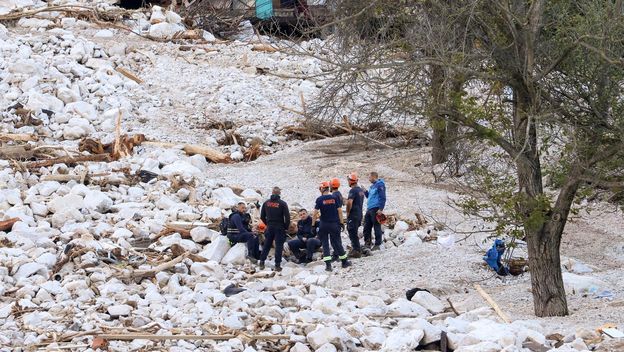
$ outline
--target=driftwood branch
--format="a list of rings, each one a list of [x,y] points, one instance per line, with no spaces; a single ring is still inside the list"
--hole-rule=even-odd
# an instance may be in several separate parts
[[[63,157],[44,160],[28,162],[23,164],[27,169],[33,169],[43,167],[49,167],[58,164],[73,164],[85,162],[108,162],[112,160],[108,154],[101,154],[99,155],[85,155],[73,157]]]
[[[273,340],[290,339],[290,335],[251,335],[242,333],[237,335],[231,334],[226,334],[220,335],[216,334],[208,335],[166,335],[144,334],[101,334],[96,336],[106,340],[118,340],[129,341],[138,339],[149,340],[230,340],[236,338],[242,338],[248,340]]]
[[[474,286],[477,291],[487,302],[494,310],[497,314],[505,323],[509,323],[511,322],[508,316],[502,311],[498,305],[487,292],[484,291],[480,285],[476,284]]]

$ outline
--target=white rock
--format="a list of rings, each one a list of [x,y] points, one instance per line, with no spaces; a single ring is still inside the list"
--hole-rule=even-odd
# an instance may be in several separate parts
[[[455,352],[498,352],[502,349],[500,345],[496,343],[490,341],[486,341],[473,345],[467,346],[463,346],[455,350]]]
[[[301,342],[297,342],[289,351],[290,352],[311,352],[310,348],[302,343]]]
[[[594,277],[588,276],[583,276],[571,273],[563,273],[563,279],[566,292],[574,294],[584,293],[595,292],[602,290],[609,289],[609,286],[605,282],[598,279]]]
[[[182,20],[181,16],[176,13],[172,11],[167,11],[165,15],[166,19],[167,22],[173,24],[179,24],[183,21]]]
[[[49,196],[60,188],[60,183],[56,181],[45,181],[37,185],[38,190],[40,195],[45,196]]]
[[[394,328],[388,335],[386,340],[382,346],[381,351],[390,352],[404,352],[411,351],[418,347],[420,342],[424,335],[424,332],[421,330],[410,330],[406,329]]]
[[[438,327],[433,325],[426,320],[421,318],[417,319],[404,319],[399,321],[398,328],[401,328],[411,330],[422,330],[424,334],[423,339],[419,342],[424,345],[432,343],[440,340],[441,336],[441,329]]]
[[[19,267],[13,276],[13,278],[17,280],[25,278],[37,274],[43,276],[47,276],[48,271],[46,266],[40,263],[30,262],[31,263],[26,263],[19,266]]]
[[[254,201],[260,201],[262,200],[262,196],[254,190],[250,189],[245,189],[241,194],[241,195],[245,200],[253,202]]]
[[[238,243],[232,247],[224,256],[221,261],[222,264],[229,264],[240,265],[245,264],[245,261],[247,253],[247,248],[245,243]]]
[[[307,340],[312,347],[317,350],[323,345],[328,343],[333,345],[339,349],[344,350],[344,339],[345,335],[341,329],[337,327],[325,327],[321,326],[307,335]]]
[[[48,208],[46,205],[39,203],[32,202],[31,204],[30,202],[30,207],[34,215],[43,216],[45,216],[49,214]]]
[[[132,201],[137,201],[141,200],[145,193],[145,191],[143,188],[137,187],[129,187],[127,193],[128,191],[128,195]]]
[[[208,42],[212,42],[216,41],[216,37],[211,33],[207,31],[204,30],[203,33],[203,39],[207,41]]]
[[[110,315],[115,317],[120,316],[129,316],[132,311],[132,307],[129,305],[123,304],[119,304],[121,305],[113,305],[108,307],[107,310],[109,314]]]
[[[357,300],[356,303],[356,307],[360,308],[375,307],[381,307],[385,308],[385,303],[382,298],[376,296],[366,295],[360,295]]]
[[[49,27],[54,24],[53,23],[52,21],[44,19],[30,18],[22,17],[18,22],[18,26],[20,26],[26,28],[45,28]]]
[[[393,232],[394,236],[404,234],[409,228],[409,224],[403,221],[397,221],[392,232]]]
[[[244,156],[242,152],[240,150],[236,150],[238,151],[235,151],[230,154],[230,158],[233,160],[238,161],[243,160]]]
[[[90,191],[85,195],[84,202],[84,207],[87,209],[96,211],[102,213],[109,211],[113,204],[112,199],[102,192],[98,191]]]
[[[173,38],[176,34],[185,30],[181,25],[177,24],[173,24],[165,22],[161,22],[150,26],[149,32],[150,36],[157,37],[155,38],[169,39]]]
[[[337,348],[332,344],[330,343],[326,343],[314,351],[317,352],[337,352]]]
[[[83,197],[75,194],[68,194],[61,197],[55,197],[48,205],[49,210],[54,213],[60,212],[61,210],[74,209],[79,209],[83,208],[84,204]]]
[[[186,178],[201,177],[203,174],[201,170],[189,163],[181,160],[177,161],[164,167],[163,167],[161,171],[163,175],[168,177],[177,175],[181,175]]]
[[[209,229],[206,227],[196,227],[191,230],[190,233],[192,240],[199,243],[210,241],[213,235],[213,231]]]
[[[199,255],[209,260],[220,262],[229,250],[230,246],[229,241],[226,236],[221,236],[221,235],[212,241],[203,251],[199,253]]]
[[[225,318],[223,323],[225,327],[232,329],[239,330],[245,327],[244,326],[244,325],[239,318],[235,315],[229,315],[229,316]]]
[[[113,31],[112,31],[108,29],[104,29],[100,30],[94,34],[94,37],[99,38],[112,38],[114,35]]]
[[[114,57],[112,56],[117,56],[121,57],[125,56],[127,48],[127,44],[123,42],[113,42],[108,48],[107,52],[109,56]]]
[[[433,314],[438,314],[444,311],[444,305],[439,299],[428,292],[424,291],[418,291],[411,300],[418,304],[426,309]]]
[[[133,232],[125,228],[119,228],[115,230],[112,235],[111,238],[116,239],[128,239],[133,237]]]
[[[76,115],[85,119],[89,121],[93,121],[97,119],[97,112],[94,106],[86,102],[82,101],[78,101],[71,103],[67,104],[65,108],[65,112]]]
[[[377,350],[381,348],[386,339],[386,335],[384,329],[380,327],[366,327],[364,331],[364,336],[360,339],[364,347],[369,350]]]
[[[28,100],[24,107],[29,110],[36,110],[45,109],[50,110],[54,112],[61,112],[65,103],[54,96],[31,91],[28,95]]]
[[[222,208],[230,208],[234,206],[238,203],[244,201],[244,199],[238,196],[233,192],[231,188],[224,187],[213,190],[211,194],[211,198],[216,201],[218,205]]]
[[[222,211],[220,207],[212,206],[211,207],[207,207],[202,213],[203,216],[209,219],[216,220],[216,219],[220,219],[222,216]]]
[[[221,266],[218,262],[212,261],[206,262],[195,262],[191,265],[190,270],[191,270],[191,274],[195,275],[200,276],[212,277],[221,281],[224,277],[224,272]]]
[[[152,8],[152,12],[150,18],[150,22],[151,24],[155,24],[160,23],[166,21],[166,18],[164,13],[162,7],[158,6],[153,6]]]

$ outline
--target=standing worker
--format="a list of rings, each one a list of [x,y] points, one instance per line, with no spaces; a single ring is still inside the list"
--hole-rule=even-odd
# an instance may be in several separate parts
[[[281,191],[279,187],[274,187],[270,199],[263,203],[261,210],[261,219],[267,226],[262,252],[260,258],[260,268],[264,269],[266,259],[273,243],[275,240],[275,271],[281,271],[281,263],[284,243],[286,239],[286,231],[289,227],[290,223],[290,215],[287,203],[280,199]]]
[[[321,241],[323,250],[323,259],[326,264],[326,271],[332,271],[331,263],[332,259],[330,247],[330,241],[332,246],[337,253],[342,263],[342,267],[345,268],[351,265],[347,259],[347,255],[343,247],[340,235],[340,229],[341,225],[339,213],[338,199],[330,193],[330,186],[329,182],[322,182],[319,188],[321,195],[316,201],[313,222],[320,221],[318,236]]]
[[[365,196],[365,192],[358,184],[358,174],[354,172],[347,176],[348,183],[351,188],[350,189],[346,203],[347,221],[347,230],[352,246],[352,250],[349,255],[351,257],[358,258],[362,256],[362,251],[358,235],[358,230],[362,223],[363,213],[363,203]]]
[[[386,201],[386,187],[383,179],[380,179],[377,172],[371,172],[369,178],[371,186],[369,190],[364,190],[365,195],[368,199],[367,204],[367,210],[365,215],[363,232],[366,246],[370,246],[372,243],[372,236],[371,232],[374,227],[375,241],[372,250],[379,250],[382,243],[383,232],[378,217],[384,217],[383,212]]]
[[[344,216],[342,210],[343,205],[344,206],[345,202],[344,198],[339,190],[341,184],[339,178],[333,178],[329,181],[331,194],[337,199],[338,203],[337,203],[339,215],[340,224],[341,232],[345,230],[345,225]],[[340,259],[335,248],[334,247],[334,251],[332,255],[332,261],[336,261]]]
[[[238,243],[247,243],[248,259],[255,263],[260,258],[259,241],[258,236],[250,231],[250,222],[251,218],[248,216],[246,203],[240,202],[233,210],[232,214],[229,217],[229,221],[227,227],[227,237],[231,245]]]
[[[291,250],[294,256],[298,258],[300,264],[308,263],[312,262],[313,255],[321,246],[320,240],[316,238],[316,233],[313,228],[312,223],[312,219],[308,214],[307,209],[301,209],[299,212],[299,217],[300,219],[297,224],[298,231],[297,232],[297,239],[294,239],[288,242],[288,246]],[[301,253],[301,249],[306,249],[306,254],[304,257]]]

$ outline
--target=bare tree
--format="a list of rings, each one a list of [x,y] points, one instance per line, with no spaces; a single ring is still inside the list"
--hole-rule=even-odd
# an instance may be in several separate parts
[[[567,315],[568,310],[560,266],[561,238],[573,204],[581,189],[622,187],[624,178],[624,102],[622,91],[624,87],[624,26],[622,1],[589,0],[548,2],[543,0],[411,0],[389,2],[336,0],[335,32],[328,54],[333,77],[325,86],[315,112],[319,117],[333,119],[353,109],[356,120],[428,123],[434,132],[433,146],[439,152],[460,130],[462,137],[481,142],[481,151],[490,153],[494,163],[480,169],[488,185],[471,185],[487,195],[467,202],[466,213],[472,215],[487,213],[490,220],[500,221],[500,233],[513,228],[527,239],[535,314],[539,316]],[[542,181],[545,171],[556,176],[553,192],[546,192]],[[446,160],[443,151],[433,162]]]

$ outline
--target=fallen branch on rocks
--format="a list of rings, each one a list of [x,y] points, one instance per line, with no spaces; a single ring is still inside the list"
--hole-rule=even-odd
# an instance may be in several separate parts
[[[45,160],[41,160],[23,163],[23,166],[28,169],[34,169],[44,167],[49,167],[58,164],[62,164],[73,165],[78,163],[89,162],[110,162],[111,160],[110,155],[106,154],[101,154],[97,155],[84,155],[73,157],[66,157],[54,158]]]
[[[4,221],[0,221],[0,231],[6,231],[4,232],[11,231],[13,226],[16,222],[20,221],[20,218],[12,218]]]
[[[251,49],[253,51],[265,52],[270,53],[274,53],[279,51],[279,49],[267,44],[256,44],[258,45],[253,45]]]
[[[72,247],[68,253],[64,253],[57,261],[55,265],[51,268],[50,278],[51,278],[62,269],[63,266],[68,263],[75,258],[84,255],[91,250],[87,248],[77,247]]]
[[[181,255],[169,261],[156,266],[151,269],[147,269],[135,270],[123,276],[122,279],[140,279],[148,277],[155,277],[156,273],[164,271],[170,269],[187,258],[187,255]]]
[[[198,145],[194,145],[184,144],[182,148],[187,155],[194,155],[198,154],[204,156],[209,160],[215,163],[228,163],[231,161],[228,155],[210,147],[206,146]],[[142,144],[156,147],[167,148],[177,148],[180,144],[161,142],[151,141],[147,141]]]
[[[143,83],[143,80],[142,80],[137,76],[128,70],[122,67],[116,67],[115,70],[131,80],[139,84]]]
[[[115,340],[130,341],[139,339],[146,340],[229,340],[239,338],[249,340],[273,340],[290,339],[290,335],[251,335],[242,333],[237,335],[231,334],[226,334],[220,335],[216,334],[210,335],[166,335],[144,334],[101,334],[96,336],[106,340]]]
[[[502,311],[498,305],[491,297],[488,293],[484,291],[480,285],[476,284],[474,286],[477,291],[487,302],[494,310],[497,314],[505,323],[509,323],[511,322],[507,315]]]
[[[0,141],[16,141],[23,142],[36,141],[38,140],[38,136],[33,134],[24,134],[4,133],[0,133]]]

